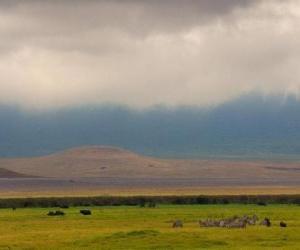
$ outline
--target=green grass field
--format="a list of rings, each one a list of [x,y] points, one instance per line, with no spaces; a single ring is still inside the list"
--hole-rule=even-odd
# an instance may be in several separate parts
[[[162,205],[155,208],[147,208],[120,206],[116,207],[91,207],[92,216],[84,216],[79,214],[79,208],[63,209],[67,214],[63,217],[50,217],[45,214],[52,209],[30,208],[13,210],[5,209],[0,209],[0,249],[127,249],[252,249],[300,249],[300,206],[292,205],[270,205],[266,206],[248,205]],[[198,219],[228,217],[234,215],[255,214],[260,218],[269,217],[272,222],[272,227],[268,228],[261,226],[249,226],[245,229],[207,228],[199,228]],[[171,226],[174,219],[181,219],[184,223],[183,228],[173,229]],[[280,228],[278,223],[282,220],[288,223],[288,228]]]

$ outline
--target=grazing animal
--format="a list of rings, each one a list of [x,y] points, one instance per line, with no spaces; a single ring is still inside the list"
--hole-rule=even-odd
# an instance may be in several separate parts
[[[228,225],[225,226],[228,228],[245,228],[247,223],[245,221],[241,220],[237,220],[233,222],[228,224]]]
[[[66,214],[62,211],[58,210],[56,211],[49,211],[47,215],[50,216],[63,216]]]
[[[255,213],[253,216],[253,220],[256,222],[258,219],[257,215]]]
[[[223,220],[222,219],[219,223],[219,227],[225,227],[226,226],[226,222]]]
[[[218,227],[220,223],[220,222],[216,220],[207,219],[205,220],[201,220],[199,221],[199,225],[202,227]]]
[[[249,219],[246,221],[248,225],[255,225],[256,223],[256,221],[252,219]]]
[[[214,220],[210,219],[202,220],[199,221],[199,225],[202,227],[217,227],[236,228],[245,228],[247,224],[250,225],[255,225],[258,218],[256,215],[250,216],[246,215],[242,216],[243,217],[235,216],[231,217],[220,220]]]
[[[251,225],[255,225],[258,218],[256,215],[251,216],[253,217],[246,215],[242,217],[242,220],[246,222],[246,224]]]
[[[178,227],[182,228],[183,226],[183,224],[181,220],[177,220],[173,223],[172,227],[174,228],[178,228]]]
[[[280,227],[287,227],[287,224],[285,222],[281,221],[280,223]]]
[[[82,209],[84,210],[80,210],[80,213],[83,215],[91,215],[92,214],[91,211],[87,209]]]
[[[270,219],[266,218],[262,221],[261,221],[260,225],[266,226],[269,227],[271,226],[271,222]]]
[[[49,211],[47,215],[50,216],[55,216],[55,212],[53,211]]]
[[[62,211],[59,210],[55,212],[57,214],[55,215],[62,216],[66,214]]]

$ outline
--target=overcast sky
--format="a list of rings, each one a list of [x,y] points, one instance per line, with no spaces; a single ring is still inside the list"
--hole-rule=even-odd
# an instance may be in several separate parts
[[[272,94],[298,94],[300,84],[300,0],[294,0],[256,0],[113,0],[109,1],[61,0],[0,0],[0,104],[21,106],[27,109],[42,109],[104,104],[110,103],[138,108],[145,108],[160,104],[174,106],[183,105],[202,106],[217,105],[250,92],[260,92],[265,95]]]

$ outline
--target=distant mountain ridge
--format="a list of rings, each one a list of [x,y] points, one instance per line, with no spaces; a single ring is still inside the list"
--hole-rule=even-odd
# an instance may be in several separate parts
[[[84,145],[110,145],[127,149],[143,154],[157,157],[198,158],[261,159],[300,159],[300,102],[294,97],[264,97],[257,95],[248,95],[216,107],[204,109],[193,107],[166,108],[160,107],[140,111],[132,110],[122,107],[107,106],[95,107],[85,107],[37,113],[23,112],[11,107],[0,107],[0,157],[17,157],[45,155],[67,149]]]

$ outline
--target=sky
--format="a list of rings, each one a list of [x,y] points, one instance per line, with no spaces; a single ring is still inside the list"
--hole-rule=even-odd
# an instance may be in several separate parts
[[[300,86],[300,0],[294,0],[167,0],[87,0],[39,0],[1,0],[0,8],[0,105],[12,105],[27,109],[57,109],[77,106],[110,104],[126,106],[138,109],[148,108],[156,105],[205,107],[219,105],[252,92],[260,93],[264,95],[298,95]]]

